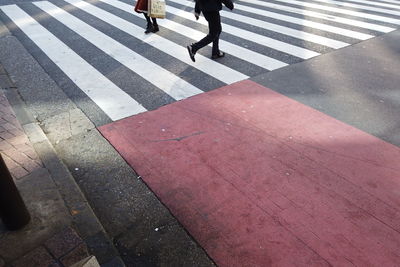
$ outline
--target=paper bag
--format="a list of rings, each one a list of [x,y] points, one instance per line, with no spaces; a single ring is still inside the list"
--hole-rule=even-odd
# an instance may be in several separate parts
[[[165,18],[166,14],[166,5],[165,0],[148,0],[148,15],[153,18]]]

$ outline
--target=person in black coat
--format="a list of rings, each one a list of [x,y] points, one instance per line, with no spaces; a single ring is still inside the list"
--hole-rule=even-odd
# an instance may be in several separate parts
[[[206,36],[198,42],[187,46],[188,52],[190,57],[193,62],[195,62],[195,55],[198,50],[211,43],[213,43],[212,50],[212,54],[211,58],[215,59],[223,57],[226,53],[219,51],[219,37],[222,30],[220,15],[219,11],[222,9],[222,3],[232,11],[234,7],[232,0],[195,0],[195,17],[197,21],[202,12],[204,16],[207,21],[208,21],[209,31],[208,35]]]

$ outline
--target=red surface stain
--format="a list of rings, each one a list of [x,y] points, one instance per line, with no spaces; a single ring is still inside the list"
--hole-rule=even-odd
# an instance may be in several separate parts
[[[145,113],[100,127],[100,131],[107,138],[216,262],[219,266],[320,266],[329,265],[346,266],[350,265],[367,266],[400,266],[400,212],[400,149],[253,82],[243,81],[163,107],[155,111]]]

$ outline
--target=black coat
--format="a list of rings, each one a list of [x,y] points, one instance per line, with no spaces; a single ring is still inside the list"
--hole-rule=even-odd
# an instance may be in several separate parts
[[[228,8],[232,10],[234,6],[232,1],[230,0],[195,0],[195,13],[199,14],[201,10],[201,12],[205,12],[220,11],[222,8],[222,3]]]

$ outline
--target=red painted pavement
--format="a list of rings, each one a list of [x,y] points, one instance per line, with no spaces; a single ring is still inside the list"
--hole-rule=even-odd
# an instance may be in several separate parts
[[[186,228],[220,266],[351,266],[400,266],[400,149],[275,92],[250,81],[243,81],[163,107],[155,111],[145,113],[103,126],[100,130]]]

